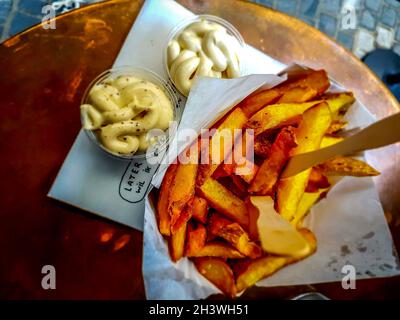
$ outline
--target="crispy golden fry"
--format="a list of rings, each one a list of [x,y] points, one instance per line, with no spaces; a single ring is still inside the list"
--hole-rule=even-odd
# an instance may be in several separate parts
[[[270,105],[262,109],[251,117],[246,124],[246,128],[253,129],[256,136],[268,130],[270,130],[299,122],[303,113],[314,106],[318,105],[322,101],[312,101],[299,104],[278,104]]]
[[[171,259],[175,262],[182,258],[184,253],[185,245],[186,232],[187,226],[187,222],[184,222],[175,233],[171,235],[170,239],[169,244]]]
[[[205,245],[207,236],[207,232],[205,227],[201,224],[197,224],[197,228],[194,228],[193,224],[189,222],[187,230],[186,243],[186,253],[185,251],[186,256],[195,256],[196,252],[199,252]]]
[[[328,135],[334,134],[341,130],[346,126],[347,126],[348,122],[344,120],[337,120],[332,122],[326,133]]]
[[[214,242],[210,242],[206,243],[202,249],[196,252],[191,252],[192,255],[188,256],[191,257],[218,257],[226,259],[241,259],[245,257],[244,255],[240,253],[240,252],[229,245],[223,242],[213,241]]]
[[[308,182],[305,192],[314,193],[312,192],[317,192],[321,189],[325,189],[330,187],[330,184],[326,176],[322,173],[320,169],[316,168],[312,168]]]
[[[236,297],[236,289],[234,277],[232,269],[230,267],[224,260],[216,258],[197,258],[195,262],[196,267],[200,273],[222,291],[226,295],[232,298]]]
[[[278,99],[277,103],[301,103],[310,100],[318,95],[317,90],[316,90],[312,88],[296,87],[287,91]]]
[[[175,164],[171,164],[168,168],[166,172],[162,182],[158,199],[157,207],[158,223],[160,233],[166,236],[170,236],[170,216],[168,211],[169,203],[169,197],[170,189],[174,179],[176,172],[178,166]]]
[[[255,136],[254,145],[254,153],[259,156],[263,158],[267,158],[269,156],[272,143],[269,139],[269,135],[265,134],[261,134],[256,137]]]
[[[244,201],[240,199],[218,182],[211,178],[207,178],[204,182],[199,189],[201,196],[207,200],[210,206],[214,208],[224,215],[240,224],[245,227],[248,225],[248,216],[246,207]]]
[[[348,110],[350,106],[354,103],[355,99],[352,93],[350,92],[347,92],[343,93],[332,93],[324,95],[323,98],[327,103],[331,111],[332,119],[333,120],[340,120],[343,114]]]
[[[195,188],[195,182],[197,171],[198,165],[190,163],[188,164],[179,164],[174,178],[172,183],[171,188],[169,195],[169,204],[168,211],[171,218],[171,226],[173,226],[179,218],[182,212],[185,207],[194,196]]]
[[[250,197],[246,197],[245,203],[247,208],[249,219],[249,225],[248,229],[250,238],[254,241],[259,241],[259,235],[258,230],[257,221],[259,217],[259,211],[252,203],[250,199]]]
[[[208,206],[208,204],[206,200],[200,197],[195,196],[193,201],[192,210],[192,217],[196,220],[200,222],[205,223],[207,222]]]
[[[210,140],[209,150],[206,150],[206,155],[202,149],[202,158],[208,156],[209,160],[208,164],[201,164],[199,167],[199,173],[196,181],[196,185],[199,186],[203,183],[206,178],[211,177],[214,172],[218,167],[218,165],[224,161],[228,154],[230,154],[236,137],[235,129],[242,129],[248,119],[247,117],[240,108],[236,108],[216,127],[216,131]]]
[[[280,256],[276,256],[270,255],[256,259],[246,263],[238,263],[238,267],[234,268],[236,276],[236,287],[238,292],[242,291],[258,282],[258,281],[267,277],[271,275],[286,265],[296,262],[310,255],[315,252],[316,248],[316,241],[315,237],[312,232],[306,229],[301,229],[299,230],[310,246],[310,251],[303,256],[297,258]]]
[[[330,111],[326,103],[323,102],[304,113],[302,122],[296,131],[296,135],[298,146],[292,150],[291,155],[299,154],[312,151],[319,148],[323,137],[331,122],[331,116]],[[290,221],[297,210],[298,205],[305,190],[311,170],[311,168],[289,178],[280,179],[277,190],[277,208],[282,217]]]
[[[243,100],[239,105],[240,107],[247,116],[250,117],[255,113],[265,106],[273,103],[277,101],[283,94],[276,88],[266,90],[262,91],[250,96]]]
[[[210,232],[216,236],[220,237],[224,239],[228,242],[241,253],[251,258],[256,258],[261,256],[262,252],[261,248],[256,244],[250,240],[248,235],[244,229],[237,223],[235,223],[225,218],[218,214],[215,213],[211,215],[208,226]]]
[[[321,142],[320,148],[322,149],[323,148],[328,147],[339,142],[343,140],[343,138],[342,137],[328,136],[324,136]]]
[[[271,194],[281,172],[289,157],[290,151],[297,146],[295,139],[294,129],[292,127],[288,127],[281,130],[271,148],[270,156],[262,163],[249,188],[249,192],[262,195]]]
[[[311,100],[325,92],[330,86],[329,80],[325,71],[324,70],[314,71],[313,70],[307,72],[293,80],[285,82],[271,89],[265,90],[252,95],[241,102],[239,106],[249,118],[265,106],[275,103],[280,99],[280,103],[302,103]]]
[[[371,176],[375,176],[380,174],[380,172],[376,170],[372,167],[363,161],[348,157],[336,157],[323,163],[317,167],[325,174],[329,176],[353,176],[360,177]]]
[[[174,223],[172,224],[171,225],[171,234],[175,234],[181,226],[189,221],[192,216],[193,208],[192,209],[194,198],[195,197],[191,197],[180,213],[178,217]]]
[[[290,222],[293,226],[297,227],[302,220],[307,214],[313,205],[322,197],[329,190],[327,189],[321,189],[316,192],[311,193],[307,193],[309,192],[304,193],[299,203],[296,213],[293,217],[293,218]]]

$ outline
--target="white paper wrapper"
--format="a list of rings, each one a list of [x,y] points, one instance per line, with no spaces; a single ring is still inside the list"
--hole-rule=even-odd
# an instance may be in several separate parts
[[[257,286],[285,286],[337,281],[341,281],[344,275],[341,271],[344,266],[350,264],[355,267],[358,279],[377,277],[385,277],[400,274],[400,268],[395,253],[392,240],[372,178],[357,178],[347,177],[340,180],[330,191],[327,197],[314,206],[304,224],[315,233],[318,241],[318,248],[316,253],[305,260],[284,268],[270,277],[259,282]],[[167,243],[159,233],[155,217],[155,212],[152,201],[147,197],[145,205],[143,272],[147,299],[201,299],[220,291],[197,272],[196,268],[189,259],[185,258],[174,264],[169,257]],[[190,127],[198,130],[207,126],[236,103],[264,84],[276,85],[277,78],[270,75],[257,75],[232,80],[200,79],[192,90],[187,102],[180,129]],[[351,127],[363,127],[373,122],[375,118],[357,101],[351,108],[347,115]],[[158,186],[165,171],[160,170],[153,180],[154,184]],[[176,150],[181,151],[188,145],[180,144]],[[332,86],[331,91],[337,91],[341,88]]]

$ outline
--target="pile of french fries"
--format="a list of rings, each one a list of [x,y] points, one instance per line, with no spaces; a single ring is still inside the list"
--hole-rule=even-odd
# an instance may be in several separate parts
[[[341,134],[348,123],[342,118],[354,101],[352,93],[326,93],[330,83],[325,70],[310,70],[273,88],[254,93],[236,106],[212,127],[217,130],[209,139],[209,147],[206,152],[220,154],[221,163],[199,164],[195,162],[171,164],[167,170],[160,188],[157,205],[157,215],[159,231],[168,241],[171,259],[177,261],[185,256],[192,260],[200,273],[229,297],[234,297],[239,293],[287,265],[305,258],[315,252],[318,243],[311,231],[302,227],[302,221],[314,204],[325,196],[332,184],[331,176],[370,176],[380,174],[374,168],[359,160],[348,157],[337,157],[286,179],[281,177],[290,156],[329,146],[342,140]],[[266,251],[261,243],[257,220],[261,209],[255,203],[254,198],[263,201],[271,201],[278,215],[294,228],[309,245],[309,249],[295,256]],[[254,130],[254,144],[240,149],[255,148],[251,171],[241,175],[237,169],[244,163],[226,162],[233,152],[219,143],[220,131],[227,128],[234,135],[235,129],[242,129],[244,136],[249,129]]]

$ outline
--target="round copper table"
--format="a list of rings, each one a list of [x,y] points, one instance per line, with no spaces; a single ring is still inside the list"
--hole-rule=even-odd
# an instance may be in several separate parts
[[[0,44],[0,99],[1,103],[0,132],[1,183],[0,196],[0,249],[2,257],[0,267],[0,299],[139,299],[145,297],[141,273],[142,233],[102,219],[45,197],[80,128],[78,105],[85,88],[95,76],[111,66],[143,3],[139,0],[113,0],[86,7],[58,17],[55,30],[46,30],[36,26]],[[323,34],[302,22],[278,12],[248,2],[224,0],[181,0],[182,4],[196,13],[208,13],[218,15],[233,23],[240,31],[247,42],[284,63],[296,62],[315,68],[324,68],[335,79],[352,91],[377,117],[383,117],[398,110],[397,101],[377,78],[357,58]],[[252,288],[241,298],[289,298],[301,292],[316,290],[333,299],[373,299],[400,297],[400,277],[357,281],[357,290],[343,290],[339,283],[266,289]],[[383,173],[376,181],[397,248],[400,248],[400,145],[371,152],[373,163]],[[43,290],[41,286],[41,267],[48,264],[55,266],[57,273],[56,290]]]

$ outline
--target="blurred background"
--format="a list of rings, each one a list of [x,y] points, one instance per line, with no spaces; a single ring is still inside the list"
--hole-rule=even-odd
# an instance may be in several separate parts
[[[281,11],[296,17],[317,28],[336,39],[360,58],[376,48],[383,48],[390,49],[400,55],[400,1],[396,0],[253,0],[253,2]],[[3,41],[13,35],[41,21],[43,16],[42,9],[44,5],[51,4],[56,10],[57,14],[101,0],[0,0],[0,41]]]

